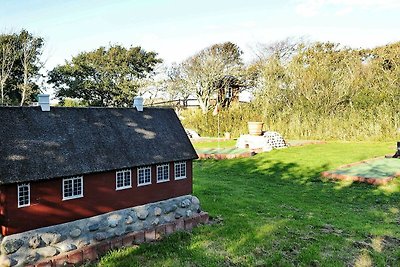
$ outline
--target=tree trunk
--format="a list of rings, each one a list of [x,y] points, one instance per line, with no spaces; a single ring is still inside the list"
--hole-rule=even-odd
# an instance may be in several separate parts
[[[4,105],[4,84],[1,80],[0,84],[1,94],[1,105]]]
[[[27,64],[29,64],[28,63],[24,64],[24,80],[22,88],[21,101],[20,106],[23,106],[24,102],[25,102],[26,94],[28,87],[28,68]]]
[[[199,105],[201,109],[203,114],[206,114],[208,111],[209,106],[208,103],[207,99],[204,100],[199,97],[198,98]]]

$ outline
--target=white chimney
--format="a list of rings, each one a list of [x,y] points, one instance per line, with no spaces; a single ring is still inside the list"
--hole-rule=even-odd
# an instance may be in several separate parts
[[[133,107],[135,107],[138,111],[142,112],[143,110],[143,97],[139,96],[135,97],[134,100]]]
[[[39,106],[40,106],[42,111],[50,111],[50,98],[49,100],[50,95],[48,94],[39,94],[38,97]]]

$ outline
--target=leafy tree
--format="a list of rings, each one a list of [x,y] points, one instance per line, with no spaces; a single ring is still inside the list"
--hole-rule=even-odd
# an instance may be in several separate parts
[[[164,71],[166,76],[161,85],[162,90],[166,92],[169,97],[169,100],[178,100],[178,99],[183,101],[183,105],[186,106],[189,98],[191,94],[190,90],[187,89],[183,69],[181,64],[174,63]]]
[[[198,53],[184,61],[181,65],[179,82],[183,82],[183,85],[192,93],[196,96],[203,113],[207,113],[211,105],[210,101],[212,97],[218,94],[218,90],[222,89],[231,85],[230,82],[238,80],[227,78],[228,77],[234,77],[239,78],[242,72],[243,63],[241,58],[242,52],[238,46],[230,42],[227,42],[219,44],[215,44],[202,50]]]
[[[42,48],[44,43],[43,39],[39,37],[35,37],[25,30],[22,30],[20,33],[18,38],[19,42],[19,58],[22,69],[23,77],[23,81],[19,86],[21,93],[21,99],[20,104],[21,106],[25,103],[26,99],[32,92],[36,93],[31,82],[34,79],[39,76],[39,70],[42,65],[39,59],[42,53]]]
[[[63,65],[59,65],[49,72],[49,83],[54,85],[56,95],[62,102],[64,98],[68,97],[82,100],[86,102],[91,106],[130,106],[136,94],[141,82],[145,79],[152,77],[156,64],[161,63],[161,59],[157,58],[157,53],[153,52],[147,52],[140,47],[134,47],[126,48],[119,45],[113,45],[108,48],[102,47],[90,52],[83,52],[74,57]]]
[[[34,96],[40,91],[37,81],[40,76],[39,72],[42,66],[40,59],[44,43],[44,40],[40,37],[35,36],[25,30],[22,30],[18,33],[0,34],[0,78],[1,100],[1,104],[15,104],[24,105],[34,100]]]
[[[1,104],[4,105],[4,95],[5,95],[4,91],[6,83],[8,79],[12,73],[13,67],[18,55],[17,54],[17,47],[16,43],[17,39],[15,34],[9,35],[4,34],[0,36],[0,80],[1,100]]]

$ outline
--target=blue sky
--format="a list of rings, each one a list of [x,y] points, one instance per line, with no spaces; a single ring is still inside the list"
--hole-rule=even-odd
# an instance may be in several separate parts
[[[121,0],[107,1],[83,0],[79,1],[71,0],[18,0],[1,0],[0,17],[0,32],[19,31],[22,27],[46,39],[44,59],[48,69],[69,59],[80,52],[93,50],[101,45],[105,46],[111,43],[126,45],[141,45],[144,49],[156,51],[168,63],[181,61],[203,48],[214,43],[229,41],[237,43],[245,52],[244,57],[249,61],[253,55],[252,50],[257,43],[268,43],[290,37],[305,37],[310,40],[331,41],[354,47],[370,47],[400,40],[400,0],[290,0],[286,1],[250,0],[243,1],[229,0],[204,0],[200,1],[182,0]]]

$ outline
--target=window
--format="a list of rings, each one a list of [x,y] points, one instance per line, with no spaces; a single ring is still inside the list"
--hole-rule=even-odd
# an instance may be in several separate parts
[[[83,197],[83,178],[82,176],[80,177],[69,178],[63,179],[63,200],[67,200],[72,199]]]
[[[140,167],[142,168],[138,168],[138,186],[142,186],[146,185],[151,184],[151,167]]]
[[[30,205],[30,184],[28,183],[29,184],[24,184],[18,185],[18,208],[25,207]]]
[[[124,170],[120,171],[117,171],[116,174],[116,190],[126,189],[127,188],[131,188],[131,170]]]
[[[175,169],[175,180],[177,180],[186,178],[186,162],[184,161],[180,162],[176,162],[174,165]]]
[[[158,165],[157,168],[157,183],[169,181],[169,166],[168,164],[164,164],[162,165]]]

